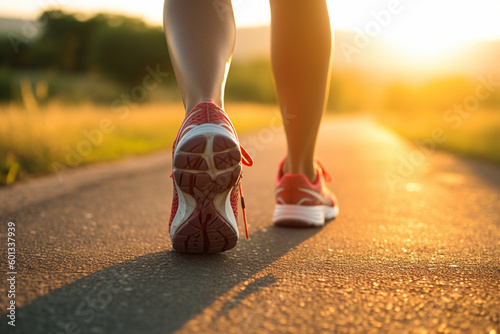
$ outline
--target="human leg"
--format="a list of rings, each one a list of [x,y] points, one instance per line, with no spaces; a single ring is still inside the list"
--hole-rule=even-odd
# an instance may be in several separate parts
[[[242,164],[252,165],[251,159],[240,146],[234,127],[223,109],[225,83],[234,46],[235,28],[231,4],[230,0],[165,0],[164,15],[165,32],[174,69],[186,111],[186,115],[173,146],[173,161],[172,176],[174,189],[169,229],[173,249],[181,252],[194,253],[221,252],[232,248],[236,245],[239,235],[237,223],[238,209],[238,191],[241,174]]]
[[[270,0],[272,15],[272,64],[277,94],[283,118],[287,141],[287,155],[285,160],[280,164],[276,189],[276,205],[273,217],[273,224],[280,226],[293,226],[297,227],[322,226],[325,222],[335,218],[339,211],[336,196],[325,187],[330,177],[321,164],[315,160],[315,150],[318,133],[328,96],[331,59],[331,33],[326,1],[322,0],[309,1],[297,0]]]
[[[232,9],[231,0],[219,0],[215,1],[199,0],[164,0],[164,28],[171,59],[186,111],[192,110],[198,102],[211,101],[223,109],[224,89],[225,83],[235,43],[235,24]]]
[[[277,95],[283,117],[288,147],[288,154],[283,168],[284,172],[304,174],[313,183],[316,178],[316,174],[314,162],[315,150],[318,132],[328,95],[331,60],[331,30],[326,1],[322,0],[307,1],[301,0],[270,0],[272,17],[271,26],[272,33],[271,55]]]

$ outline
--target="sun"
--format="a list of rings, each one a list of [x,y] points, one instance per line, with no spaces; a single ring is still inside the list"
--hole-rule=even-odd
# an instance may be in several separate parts
[[[393,49],[422,60],[447,55],[452,51],[468,43],[485,40],[500,39],[500,21],[497,16],[500,11],[500,0],[420,0],[416,1],[408,0],[354,0],[350,1],[340,0],[328,0],[332,24],[339,30],[363,31],[372,40],[382,40],[392,45]]]
[[[432,31],[425,29],[416,29],[412,27],[408,27],[407,29],[402,29],[393,34],[385,36],[387,41],[395,47],[408,54],[417,57],[422,57],[429,58],[441,56],[445,53],[464,45],[472,41],[462,38],[462,35],[454,35],[444,31]]]
[[[424,1],[412,3],[405,7],[380,36],[402,51],[418,57],[431,58],[440,56],[448,52],[472,42],[489,39],[500,38],[500,32],[494,28],[498,25],[498,20],[491,15],[492,10],[488,10],[488,6],[485,6],[485,1],[474,2],[470,1],[456,1],[452,2],[444,0],[439,2]],[[492,4],[492,7],[499,7],[498,4]]]

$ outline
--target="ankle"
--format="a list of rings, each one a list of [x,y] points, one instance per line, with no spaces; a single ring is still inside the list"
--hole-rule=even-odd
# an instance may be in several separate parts
[[[220,98],[218,99],[211,98],[209,97],[204,97],[206,98],[201,98],[191,99],[187,101],[184,103],[186,115],[194,108],[199,104],[202,103],[211,103],[215,105],[219,108],[223,110],[224,110],[224,106],[223,102]]]
[[[288,159],[287,159],[283,165],[282,171],[284,175],[285,174],[287,173],[294,174],[301,174],[305,175],[308,180],[313,184],[315,183],[317,179],[317,175],[316,170],[314,163],[304,163],[293,165],[290,163]]]

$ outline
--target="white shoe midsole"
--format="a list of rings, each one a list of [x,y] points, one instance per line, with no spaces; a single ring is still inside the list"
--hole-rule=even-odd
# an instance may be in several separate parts
[[[176,146],[176,153],[184,142],[196,136],[203,135],[208,138],[213,138],[213,136],[218,135],[224,136],[230,138],[236,142],[238,141],[229,131],[229,130],[220,125],[208,123],[197,126],[191,130],[185,135],[182,138]],[[212,150],[211,146],[209,150]]]
[[[306,224],[316,226],[322,226],[327,221],[333,219],[337,216],[339,211],[338,206],[333,207],[324,205],[312,206],[285,204],[277,204],[274,211],[273,219],[273,223],[278,223],[281,221],[293,220],[294,221],[302,221]]]
[[[206,143],[205,152],[202,154],[205,158],[210,167],[214,156],[213,147],[213,139],[216,135],[230,138],[238,143],[237,139],[226,129],[219,125],[213,124],[202,124],[192,129],[177,143],[174,155],[178,152],[183,143],[191,138],[202,135],[206,137]],[[173,237],[178,228],[189,218],[196,208],[196,200],[188,193],[182,191],[177,185],[174,178],[174,186],[176,187],[178,198],[178,208],[171,225],[170,232],[170,236]],[[230,200],[231,194],[233,187],[227,191],[216,195],[213,200],[214,207],[217,211],[231,226],[239,237],[237,222],[233,212]],[[209,173],[214,180],[218,174],[226,172],[226,170],[217,172],[213,166],[207,171],[203,173]],[[174,173],[177,168],[173,167]]]

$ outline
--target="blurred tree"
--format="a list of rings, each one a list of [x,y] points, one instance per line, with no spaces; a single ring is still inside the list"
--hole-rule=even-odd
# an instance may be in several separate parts
[[[159,64],[162,71],[172,72],[164,35],[161,28],[147,26],[142,20],[113,15],[99,14],[87,19],[57,10],[43,12],[39,19],[42,29],[40,35],[19,44],[19,51],[15,52],[8,37],[0,37],[0,66],[24,70],[29,69],[50,69],[68,73],[83,73],[91,71],[99,71],[107,75],[111,78],[127,85],[133,85],[139,83],[146,73],[145,66],[154,68]],[[168,78],[173,81],[173,75]]]
[[[0,67],[23,67],[27,62],[26,57],[27,59],[29,49],[27,43],[21,43],[15,47],[17,47],[17,53],[11,43],[9,36],[0,36]]]
[[[40,17],[40,21],[45,23],[41,34],[30,47],[29,64],[23,64],[27,67],[42,68],[52,68],[67,72],[82,72],[87,70],[86,58],[89,51],[90,42],[94,37],[97,31],[104,28],[106,24],[105,16],[99,15],[87,20],[81,20],[71,14],[67,14],[58,10],[44,12]]]
[[[0,68],[0,101],[8,101],[12,99],[12,86],[11,88],[12,76],[11,72],[7,69]]]
[[[263,103],[274,103],[276,100],[273,84],[272,70],[270,60],[265,58],[263,59],[257,59],[246,62],[234,62],[232,65],[228,75],[226,91],[226,95],[228,99],[232,100],[255,101]]]
[[[172,68],[170,64],[168,51],[163,31],[161,28],[148,27],[141,21],[133,19],[121,17],[111,17],[108,18],[106,27],[97,31],[91,43],[88,62],[94,66],[99,70],[122,83],[129,85],[139,84],[143,78],[147,73],[145,69],[148,66],[155,69],[159,64],[161,71],[172,73]],[[170,75],[168,79],[172,80],[174,75]]]
[[[365,74],[358,71],[349,69],[347,70],[333,69],[331,79],[331,83],[327,108],[330,110],[339,111],[351,111],[366,108],[370,98],[371,98],[371,90],[373,90],[371,83]]]

